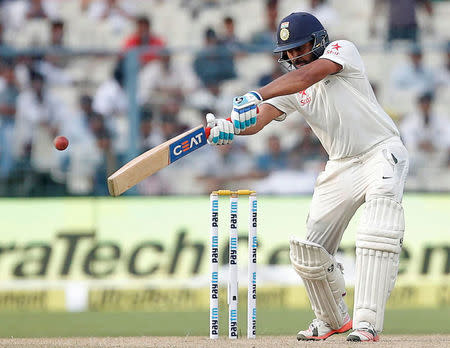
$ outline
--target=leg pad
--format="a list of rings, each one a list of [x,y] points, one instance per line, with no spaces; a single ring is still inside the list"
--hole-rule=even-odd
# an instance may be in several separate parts
[[[290,257],[294,268],[302,279],[307,291],[312,307],[317,317],[327,323],[334,329],[338,329],[342,327],[348,319],[348,310],[343,298],[346,293],[344,280],[340,266],[336,261],[322,246],[312,242],[306,241],[302,241],[292,238],[290,242]]]
[[[384,317],[384,313],[387,300],[394,286],[397,275],[404,230],[404,219],[403,210],[400,204],[393,200],[385,198],[376,198],[366,203],[356,238],[356,270],[354,316],[354,327],[358,327],[359,322],[368,322],[373,325],[378,332],[382,332]]]

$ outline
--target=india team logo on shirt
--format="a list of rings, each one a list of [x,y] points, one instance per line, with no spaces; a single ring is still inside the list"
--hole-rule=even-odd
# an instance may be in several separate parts
[[[343,47],[338,44],[340,43],[336,43],[330,47],[332,48],[326,51],[326,55],[327,54],[339,55],[340,53],[339,54],[339,49]]]
[[[306,92],[306,90],[304,90],[299,92],[300,100],[300,105],[303,106],[304,106],[311,102],[311,96],[309,96]]]

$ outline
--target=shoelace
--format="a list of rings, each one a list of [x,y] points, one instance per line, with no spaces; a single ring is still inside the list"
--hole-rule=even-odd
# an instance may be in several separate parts
[[[370,324],[363,322],[361,323],[360,323],[357,329],[357,330],[361,331],[365,331],[370,333],[371,334],[375,333],[376,332]]]
[[[316,326],[318,329],[321,324],[328,327],[329,325],[325,322],[317,318],[315,318],[309,326],[309,329],[312,331]]]

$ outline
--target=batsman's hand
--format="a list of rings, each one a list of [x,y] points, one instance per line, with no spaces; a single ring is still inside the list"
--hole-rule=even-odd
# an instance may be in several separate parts
[[[235,134],[238,134],[246,129],[255,125],[257,120],[258,106],[263,100],[261,96],[258,92],[252,91],[242,96],[236,97],[233,100],[233,109],[231,113],[231,119],[233,123],[235,131]]]
[[[234,129],[233,125],[230,120],[222,119],[217,119],[212,113],[208,113],[206,116],[207,125],[210,129],[210,134],[207,141],[210,145],[225,145],[229,144],[233,141],[234,135]]]

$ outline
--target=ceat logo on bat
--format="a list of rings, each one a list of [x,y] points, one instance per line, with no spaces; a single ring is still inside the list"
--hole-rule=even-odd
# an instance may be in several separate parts
[[[170,150],[170,163],[171,163],[182,157],[199,148],[206,144],[206,137],[204,129],[201,128],[189,134],[175,142],[171,144],[169,148]]]

